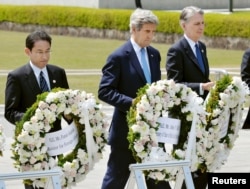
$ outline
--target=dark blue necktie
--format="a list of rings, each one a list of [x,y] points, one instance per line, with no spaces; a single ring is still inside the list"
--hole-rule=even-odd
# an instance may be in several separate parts
[[[43,75],[43,73],[41,70],[40,75],[40,88],[42,92],[46,92],[50,90],[49,89],[46,81]]]
[[[205,73],[205,70],[203,61],[200,49],[199,50],[198,44],[195,44],[196,54],[199,65],[203,73]]]
[[[146,59],[145,47],[144,49],[143,47],[141,50],[141,62],[145,77],[146,77],[147,83],[149,83],[150,85],[151,81],[151,76],[148,66]]]

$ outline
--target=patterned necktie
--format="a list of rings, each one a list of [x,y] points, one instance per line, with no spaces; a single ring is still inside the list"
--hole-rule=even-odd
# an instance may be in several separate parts
[[[145,48],[142,48],[141,51],[141,60],[142,68],[144,72],[145,78],[146,76],[147,83],[149,83],[150,85],[151,81],[151,77],[150,73],[146,59],[146,57]]]
[[[205,73],[205,70],[203,61],[200,49],[199,50],[198,44],[195,44],[196,54],[199,65],[203,73]]]
[[[40,88],[42,92],[46,92],[50,90],[49,89],[46,81],[43,75],[43,73],[41,70],[40,75]]]

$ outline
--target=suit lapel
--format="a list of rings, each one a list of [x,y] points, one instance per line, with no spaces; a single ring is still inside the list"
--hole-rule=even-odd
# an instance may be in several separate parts
[[[27,83],[31,89],[35,93],[39,94],[41,91],[35,75],[30,65],[29,66],[29,62],[26,66],[25,71],[26,69],[25,77],[25,81],[26,79]]]
[[[198,61],[190,46],[185,38],[183,38],[182,41],[185,51],[186,54],[198,68],[203,74],[204,74],[201,69],[199,65]],[[207,71],[207,69],[204,57],[204,50],[202,50],[202,55],[203,61],[205,68],[205,74]]]
[[[47,70],[49,78],[51,89],[55,88],[57,86],[57,82],[55,78],[54,79],[55,73],[53,71],[52,69],[51,71],[51,66],[50,68],[48,64],[47,66]]]
[[[144,75],[144,73],[142,69],[139,61],[136,55],[134,56],[130,59],[131,63],[135,69],[138,73],[138,75],[142,78],[145,83],[146,83],[146,79]]]
[[[129,48],[124,47],[127,49],[130,49],[127,51],[129,58],[128,56],[128,61],[130,61],[130,63],[135,69],[138,73],[138,74],[146,84],[146,79],[144,75],[144,73],[142,69],[139,61],[136,54],[130,41],[127,43],[128,47]]]

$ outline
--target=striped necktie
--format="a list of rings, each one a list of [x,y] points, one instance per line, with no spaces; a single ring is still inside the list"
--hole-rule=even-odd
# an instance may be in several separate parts
[[[149,83],[150,85],[151,81],[151,76],[148,66],[146,58],[145,48],[142,48],[141,51],[141,60],[142,68],[144,72],[145,78],[146,76],[147,83]]]
[[[46,92],[50,90],[49,89],[46,81],[43,75],[43,73],[41,70],[40,75],[40,88],[42,92]]]

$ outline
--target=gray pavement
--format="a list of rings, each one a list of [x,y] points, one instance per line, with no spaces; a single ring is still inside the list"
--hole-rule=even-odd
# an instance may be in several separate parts
[[[250,172],[250,152],[249,148],[250,140],[250,130],[240,130],[238,139],[237,139],[233,148],[225,165],[219,170],[216,172]],[[77,184],[71,188],[82,189],[100,189],[102,180],[106,169],[106,164],[108,157],[109,151],[109,147],[107,146],[105,151],[103,155],[103,159],[96,163],[93,170],[88,174],[84,180]],[[0,122],[5,128],[5,132],[7,139],[6,145],[3,157],[0,157],[0,174],[10,173],[17,172],[13,165],[13,160],[9,157],[11,157],[10,145],[13,141],[12,136],[13,136],[14,126],[8,123],[3,117],[3,111],[0,111]],[[6,181],[5,183],[7,189],[22,189],[24,188],[21,180],[13,180],[11,181]],[[107,114],[107,115],[111,116],[113,109],[109,106],[104,106],[104,110]],[[0,110],[3,108],[0,104]]]

